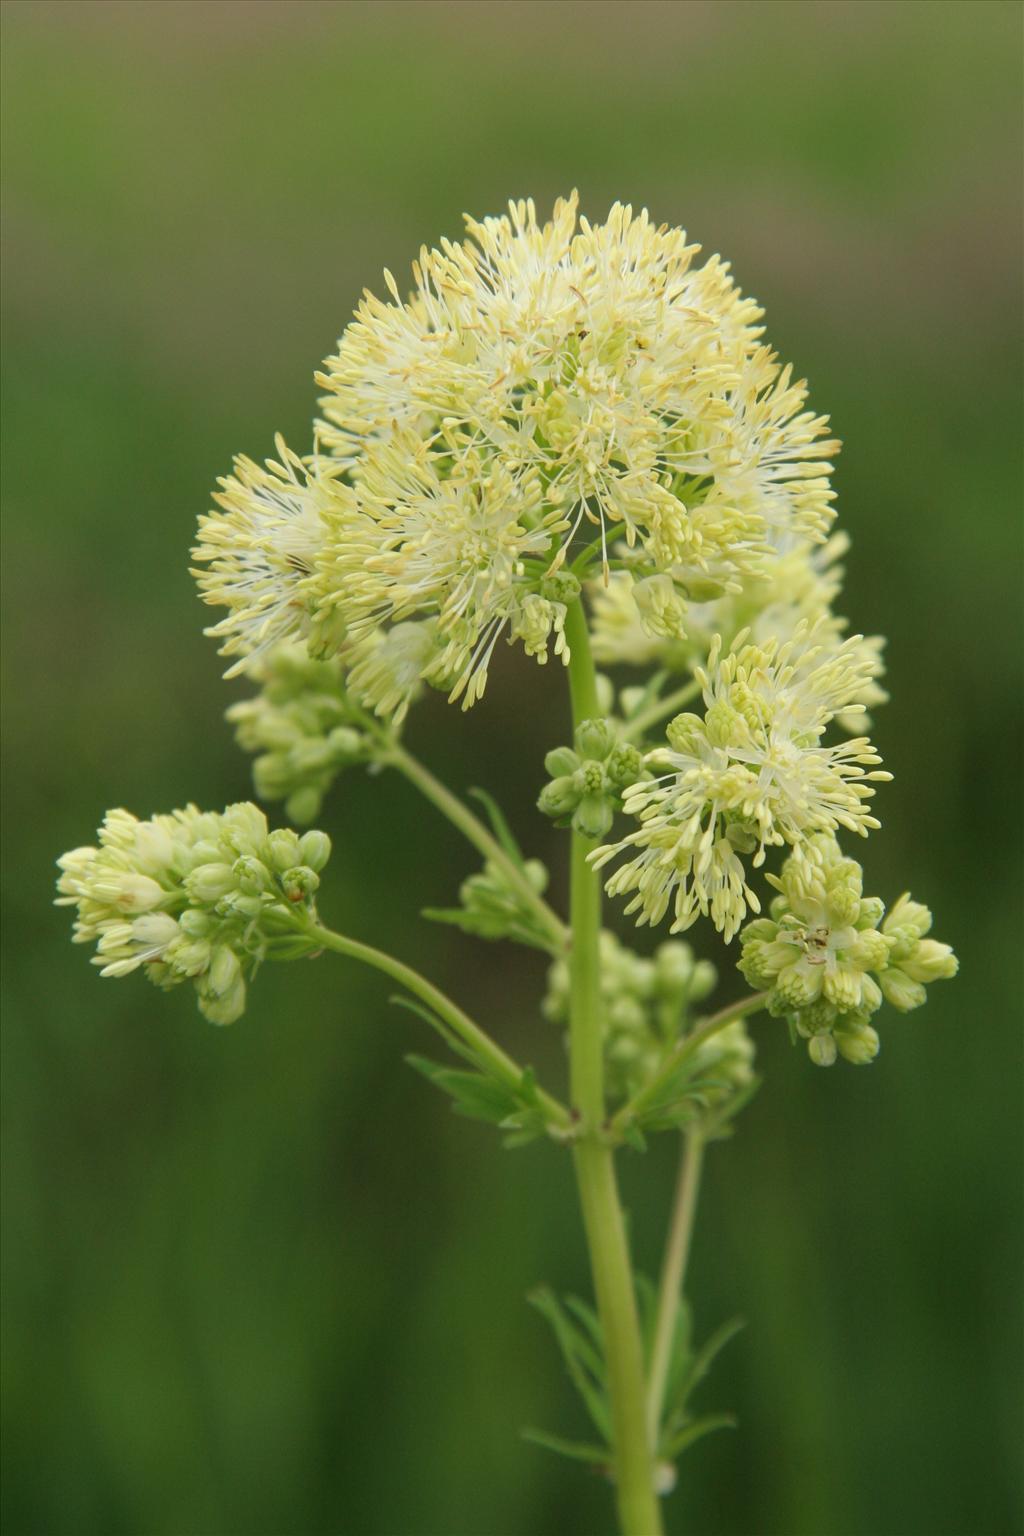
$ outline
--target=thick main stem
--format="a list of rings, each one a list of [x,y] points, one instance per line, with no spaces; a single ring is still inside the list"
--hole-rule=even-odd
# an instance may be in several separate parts
[[[599,878],[586,860],[594,844],[574,831],[571,856],[570,1067],[572,1104],[581,1121],[573,1154],[606,1357],[611,1415],[617,1504],[623,1536],[660,1536],[662,1524],[654,1482],[652,1450],[646,1431],[643,1353],[625,1223],[618,1191],[612,1151],[602,1134],[605,1119],[599,957],[601,898]],[[571,649],[570,682],[574,724],[599,713],[585,614],[578,601],[569,608],[565,634]]]
[[[647,1407],[648,1427],[651,1443],[656,1444],[660,1423],[696,1209],[703,1156],[704,1140],[699,1129],[692,1127],[685,1132],[675,1195],[659,1285],[656,1321],[648,1384]]]

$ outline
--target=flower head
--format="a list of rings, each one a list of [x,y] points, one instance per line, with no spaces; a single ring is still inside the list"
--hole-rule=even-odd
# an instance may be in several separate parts
[[[105,977],[123,977],[142,966],[153,983],[166,988],[190,979],[195,983],[200,1009],[212,1023],[233,1023],[245,1009],[246,981],[262,960],[296,947],[295,909],[309,908],[330,852],[329,839],[321,832],[269,831],[264,814],[250,803],[239,803],[220,813],[201,813],[194,805],[142,822],[123,809],[107,812],[97,846],[81,847],[61,856],[57,904],[77,907],[74,942],[97,944],[96,963]]]
[[[625,793],[624,810],[641,822],[637,831],[594,855],[598,867],[623,850],[638,850],[608,881],[609,894],[636,892],[626,911],[640,911],[639,923],[660,921],[674,896],[674,932],[689,927],[699,914],[709,915],[729,940],[758,900],[749,887],[741,855],[751,855],[755,869],[764,861],[766,846],[789,844],[799,859],[802,842],[813,833],[843,827],[862,834],[879,824],[866,808],[875,780],[890,777],[873,766],[881,760],[864,736],[830,746],[821,741],[827,726],[841,712],[856,709],[855,697],[864,680],[864,660],[856,638],[837,647],[820,645],[817,627],[800,626],[791,642],[754,646],[740,636],[738,648],[723,658],[715,641],[707,670],[698,669],[706,715],[680,714],[667,726],[668,746],[647,754],[648,768],[666,770]]]
[[[302,638],[314,652],[325,643],[323,619],[336,620],[326,643],[335,650],[343,632],[337,628],[337,604],[326,604],[317,578],[324,542],[340,523],[352,526],[355,498],[339,480],[336,466],[305,464],[278,436],[275,441],[280,460],[268,460],[264,468],[242,455],[235,460],[234,473],[220,480],[221,491],[213,497],[219,509],[200,518],[199,540],[192,553],[200,568],[194,571],[204,602],[229,609],[226,617],[205,631],[221,640],[221,653],[239,657],[228,670],[228,676],[253,668],[268,651],[286,641]]]
[[[419,682],[442,688],[467,707],[482,696],[495,644],[504,637],[543,663],[551,652],[568,662],[565,613],[596,554],[609,575],[608,538],[621,534],[638,562],[636,595],[651,635],[681,639],[687,602],[740,589],[782,539],[821,540],[832,518],[829,461],[838,448],[823,418],[806,410],[806,389],[761,341],[759,306],[741,295],[717,256],[698,266],[684,234],[617,203],[601,226],[579,219],[573,195],[542,225],[531,202],[513,203],[504,217],[467,222],[467,239],[421,252],[408,301],[387,273],[388,301],[367,295],[318,379],[326,392],[314,453],[303,461],[278,440],[279,459],[263,468],[240,458],[202,525],[195,555],[203,598],[229,611],[211,630],[240,671],[281,641],[301,638],[315,656],[338,655],[379,713],[404,712]],[[385,676],[400,655],[402,678]]]
[[[583,521],[595,525],[604,544],[617,527],[646,551],[656,568],[741,571],[755,565],[770,529],[821,537],[831,518],[828,461],[839,445],[827,437],[825,419],[804,410],[806,390],[760,341],[759,306],[741,295],[717,256],[698,267],[683,231],[654,225],[647,214],[617,203],[602,226],[578,220],[576,195],[557,203],[551,221],[540,224],[532,201],[511,204],[507,216],[467,221],[468,239],[422,252],[413,269],[414,292],[405,302],[389,273],[390,303],[368,295],[321,373],[324,442],[359,482],[377,475],[381,448],[413,437],[446,474],[465,479],[466,464],[499,463],[522,498],[541,486],[547,507],[560,518],[563,548]]]
[[[788,1019],[795,1034],[807,1040],[812,1060],[829,1066],[839,1054],[858,1065],[872,1060],[878,1049],[878,1034],[869,1022],[885,998],[902,1012],[925,1002],[925,982],[954,976],[958,965],[950,947],[922,937],[932,925],[929,910],[903,895],[883,922],[884,904],[877,898],[863,896],[863,871],[854,860],[844,857],[833,835],[818,835],[809,840],[800,856],[786,860],[779,877],[767,877],[779,893],[771,905],[771,917],[754,920],[743,929],[740,969],[751,986],[768,991],[768,1012]]]

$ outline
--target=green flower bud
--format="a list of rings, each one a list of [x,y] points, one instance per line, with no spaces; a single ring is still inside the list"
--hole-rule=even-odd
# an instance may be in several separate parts
[[[836,1042],[830,1034],[816,1034],[808,1042],[808,1053],[812,1061],[817,1065],[825,1067],[833,1065],[837,1056],[837,1047]]]
[[[873,1061],[878,1052],[880,1043],[878,1033],[867,1023],[858,1023],[851,1028],[837,1028],[834,1037],[840,1054],[849,1062],[856,1065],[866,1064]]]
[[[185,880],[185,887],[190,899],[202,904],[212,904],[234,889],[236,882],[232,866],[222,862],[201,865],[190,873]]]
[[[683,754],[691,755],[697,745],[704,737],[704,723],[699,716],[687,711],[676,716],[666,725],[666,737],[671,749]]]
[[[551,778],[570,776],[580,767],[580,760],[578,754],[570,748],[564,746],[553,749],[547,753],[544,760],[545,768]]]
[[[226,945],[221,945],[214,949],[203,989],[216,997],[223,997],[234,988],[241,974],[241,965],[235,952]]]
[[[643,756],[636,747],[628,743],[618,743],[612,749],[607,760],[606,767],[607,777],[616,788],[625,789],[640,779],[643,772]]]
[[[681,995],[689,991],[694,972],[694,955],[691,946],[683,940],[669,940],[658,947],[654,958],[658,982],[665,993]]]
[[[958,961],[950,946],[931,939],[924,939],[919,941],[912,952],[902,961],[902,969],[913,981],[925,984],[941,979],[949,979],[956,975],[958,970]]]
[[[583,759],[601,762],[607,757],[614,743],[614,731],[609,721],[605,719],[587,719],[580,722],[574,734],[574,743],[577,751]]]
[[[244,1011],[246,998],[246,989],[244,980],[239,976],[231,987],[223,995],[212,992],[205,978],[198,983],[197,988],[199,1008],[208,1021],[214,1024],[224,1026],[234,1023]]]
[[[926,1001],[925,987],[919,982],[911,979],[898,967],[890,966],[880,974],[878,981],[885,999],[900,1012],[908,1012],[921,1005]]]
[[[242,855],[236,861],[232,869],[238,889],[247,896],[259,895],[268,890],[272,882],[270,873],[262,861],[250,855]]]
[[[574,830],[584,837],[595,840],[602,838],[611,827],[614,817],[614,811],[610,802],[605,796],[598,794],[584,794],[572,817],[572,825]]]
[[[298,842],[302,863],[318,874],[327,865],[331,852],[331,841],[327,834],[317,829],[304,833]]]
[[[580,796],[573,777],[563,776],[552,780],[542,788],[537,804],[542,813],[554,818],[560,818],[570,813],[578,804]]]
[[[743,717],[724,700],[719,700],[708,708],[705,718],[704,725],[707,738],[714,746],[721,747],[741,745],[747,734],[747,727]]]
[[[594,760],[586,760],[573,776],[573,781],[581,796],[587,795],[596,796],[604,793],[607,786],[605,771],[601,763]]]
[[[692,1005],[702,1001],[712,993],[717,985],[718,977],[716,967],[708,960],[702,959],[695,965],[689,989],[688,1000]]]
[[[560,603],[567,606],[576,600],[580,595],[581,587],[579,580],[572,572],[563,570],[544,578],[540,585],[540,595],[549,602]]]
[[[801,959],[799,962],[788,965],[778,974],[775,985],[779,1002],[788,1010],[802,1008],[816,999],[822,988],[820,972],[810,967]]]
[[[859,911],[855,926],[859,929],[867,930],[877,928],[885,913],[885,906],[883,901],[876,897],[861,897]]]
[[[323,795],[311,785],[307,785],[288,796],[285,802],[285,811],[288,819],[300,825],[306,825],[319,815],[323,801]],[[254,767],[254,779],[259,793],[258,762]],[[261,798],[275,798],[274,794],[261,794]]]
[[[215,927],[214,919],[207,913],[195,908],[188,908],[178,917],[178,925],[182,933],[191,938],[202,938],[207,936]]]
[[[281,872],[288,870],[300,862],[301,857],[298,834],[289,829],[277,829],[269,835],[267,842],[270,855],[274,867]]]
[[[288,901],[295,904],[308,899],[316,893],[320,883],[318,874],[311,868],[305,865],[297,865],[284,872],[281,877],[281,887]]]

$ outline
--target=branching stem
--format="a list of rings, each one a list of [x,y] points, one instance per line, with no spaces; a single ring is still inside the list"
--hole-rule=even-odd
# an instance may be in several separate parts
[[[703,1158],[704,1140],[700,1128],[693,1126],[684,1131],[678,1177],[659,1285],[655,1330],[649,1371],[647,1405],[649,1438],[653,1447],[657,1444],[666,1387],[696,1209]]]
[[[382,760],[402,773],[467,839],[486,859],[498,867],[522,901],[534,914],[548,938],[552,954],[564,954],[569,944],[569,930],[549,905],[534,889],[520,867],[473,812],[419,761],[398,742],[390,742]]]
[[[389,976],[434,1012],[449,1029],[462,1040],[499,1080],[513,1090],[519,1089],[523,1080],[523,1069],[489,1035],[443,992],[412,968],[384,952],[311,922],[305,931],[320,946],[367,965]],[[537,1095],[549,1124],[558,1131],[567,1132],[571,1129],[571,1117],[566,1107],[551,1095],[538,1087]]]
[[[671,693],[654,701],[627,721],[624,735],[627,740],[638,740],[650,726],[657,724],[664,718],[678,713],[702,691],[699,681],[693,680]]]
[[[702,1044],[733,1022],[757,1012],[764,1007],[767,992],[760,992],[727,1006],[704,1021],[680,1042],[648,1084],[621,1108],[610,1121],[609,1132],[613,1141],[619,1139],[628,1125],[642,1115],[645,1108],[656,1100],[662,1087],[682,1063],[694,1055]]]

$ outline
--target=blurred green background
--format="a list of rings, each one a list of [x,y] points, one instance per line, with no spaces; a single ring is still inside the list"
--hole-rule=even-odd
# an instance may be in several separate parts
[[[853,535],[846,606],[859,629],[887,632],[892,695],[875,734],[896,781],[879,796],[885,828],[868,850],[869,887],[891,898],[910,883],[962,957],[962,977],[910,1019],[886,1016],[881,1059],[869,1070],[816,1071],[775,1025],[756,1025],[766,1083],[737,1137],[711,1158],[691,1275],[699,1332],[740,1311],[750,1322],[697,1398],[742,1420],[692,1453],[669,1507],[670,1530],[713,1536],[999,1536],[1020,1530],[1021,1254],[1019,796],[1019,8],[1014,4],[627,4],[35,3],[4,6],[6,676],[4,1116],[4,1528],[9,1536],[320,1536],[595,1536],[612,1522],[606,1487],[518,1438],[522,1424],[584,1433],[560,1360],[523,1296],[538,1281],[586,1291],[586,1267],[567,1161],[541,1147],[506,1156],[488,1131],[459,1119],[401,1062],[423,1027],[387,1003],[384,985],[335,959],[261,974],[246,1020],[227,1032],[203,1024],[189,994],[99,981],[51,904],[54,856],[89,838],[109,803],[147,814],[194,799],[213,808],[249,793],[248,769],[220,717],[229,697],[186,567],[195,518],[236,449],[263,457],[277,428],[301,449],[315,398],[311,374],[383,264],[404,272],[418,248],[515,194],[549,202],[575,183],[595,218],[621,195],[727,254],[846,444],[837,473],[842,523]],[[543,963],[418,922],[420,906],[447,903],[474,859],[404,784],[352,774],[323,818],[337,843],[323,905],[338,926],[420,963],[549,1075],[561,1071],[559,1040],[534,1016]],[[410,743],[454,784],[494,790],[528,847],[560,866],[566,845],[532,813],[542,753],[565,733],[564,680],[510,653],[468,718],[434,700],[412,717]],[[637,1252],[653,1268],[672,1175],[669,1146],[630,1161],[625,1176]],[[725,961],[721,1000],[741,985]]]

